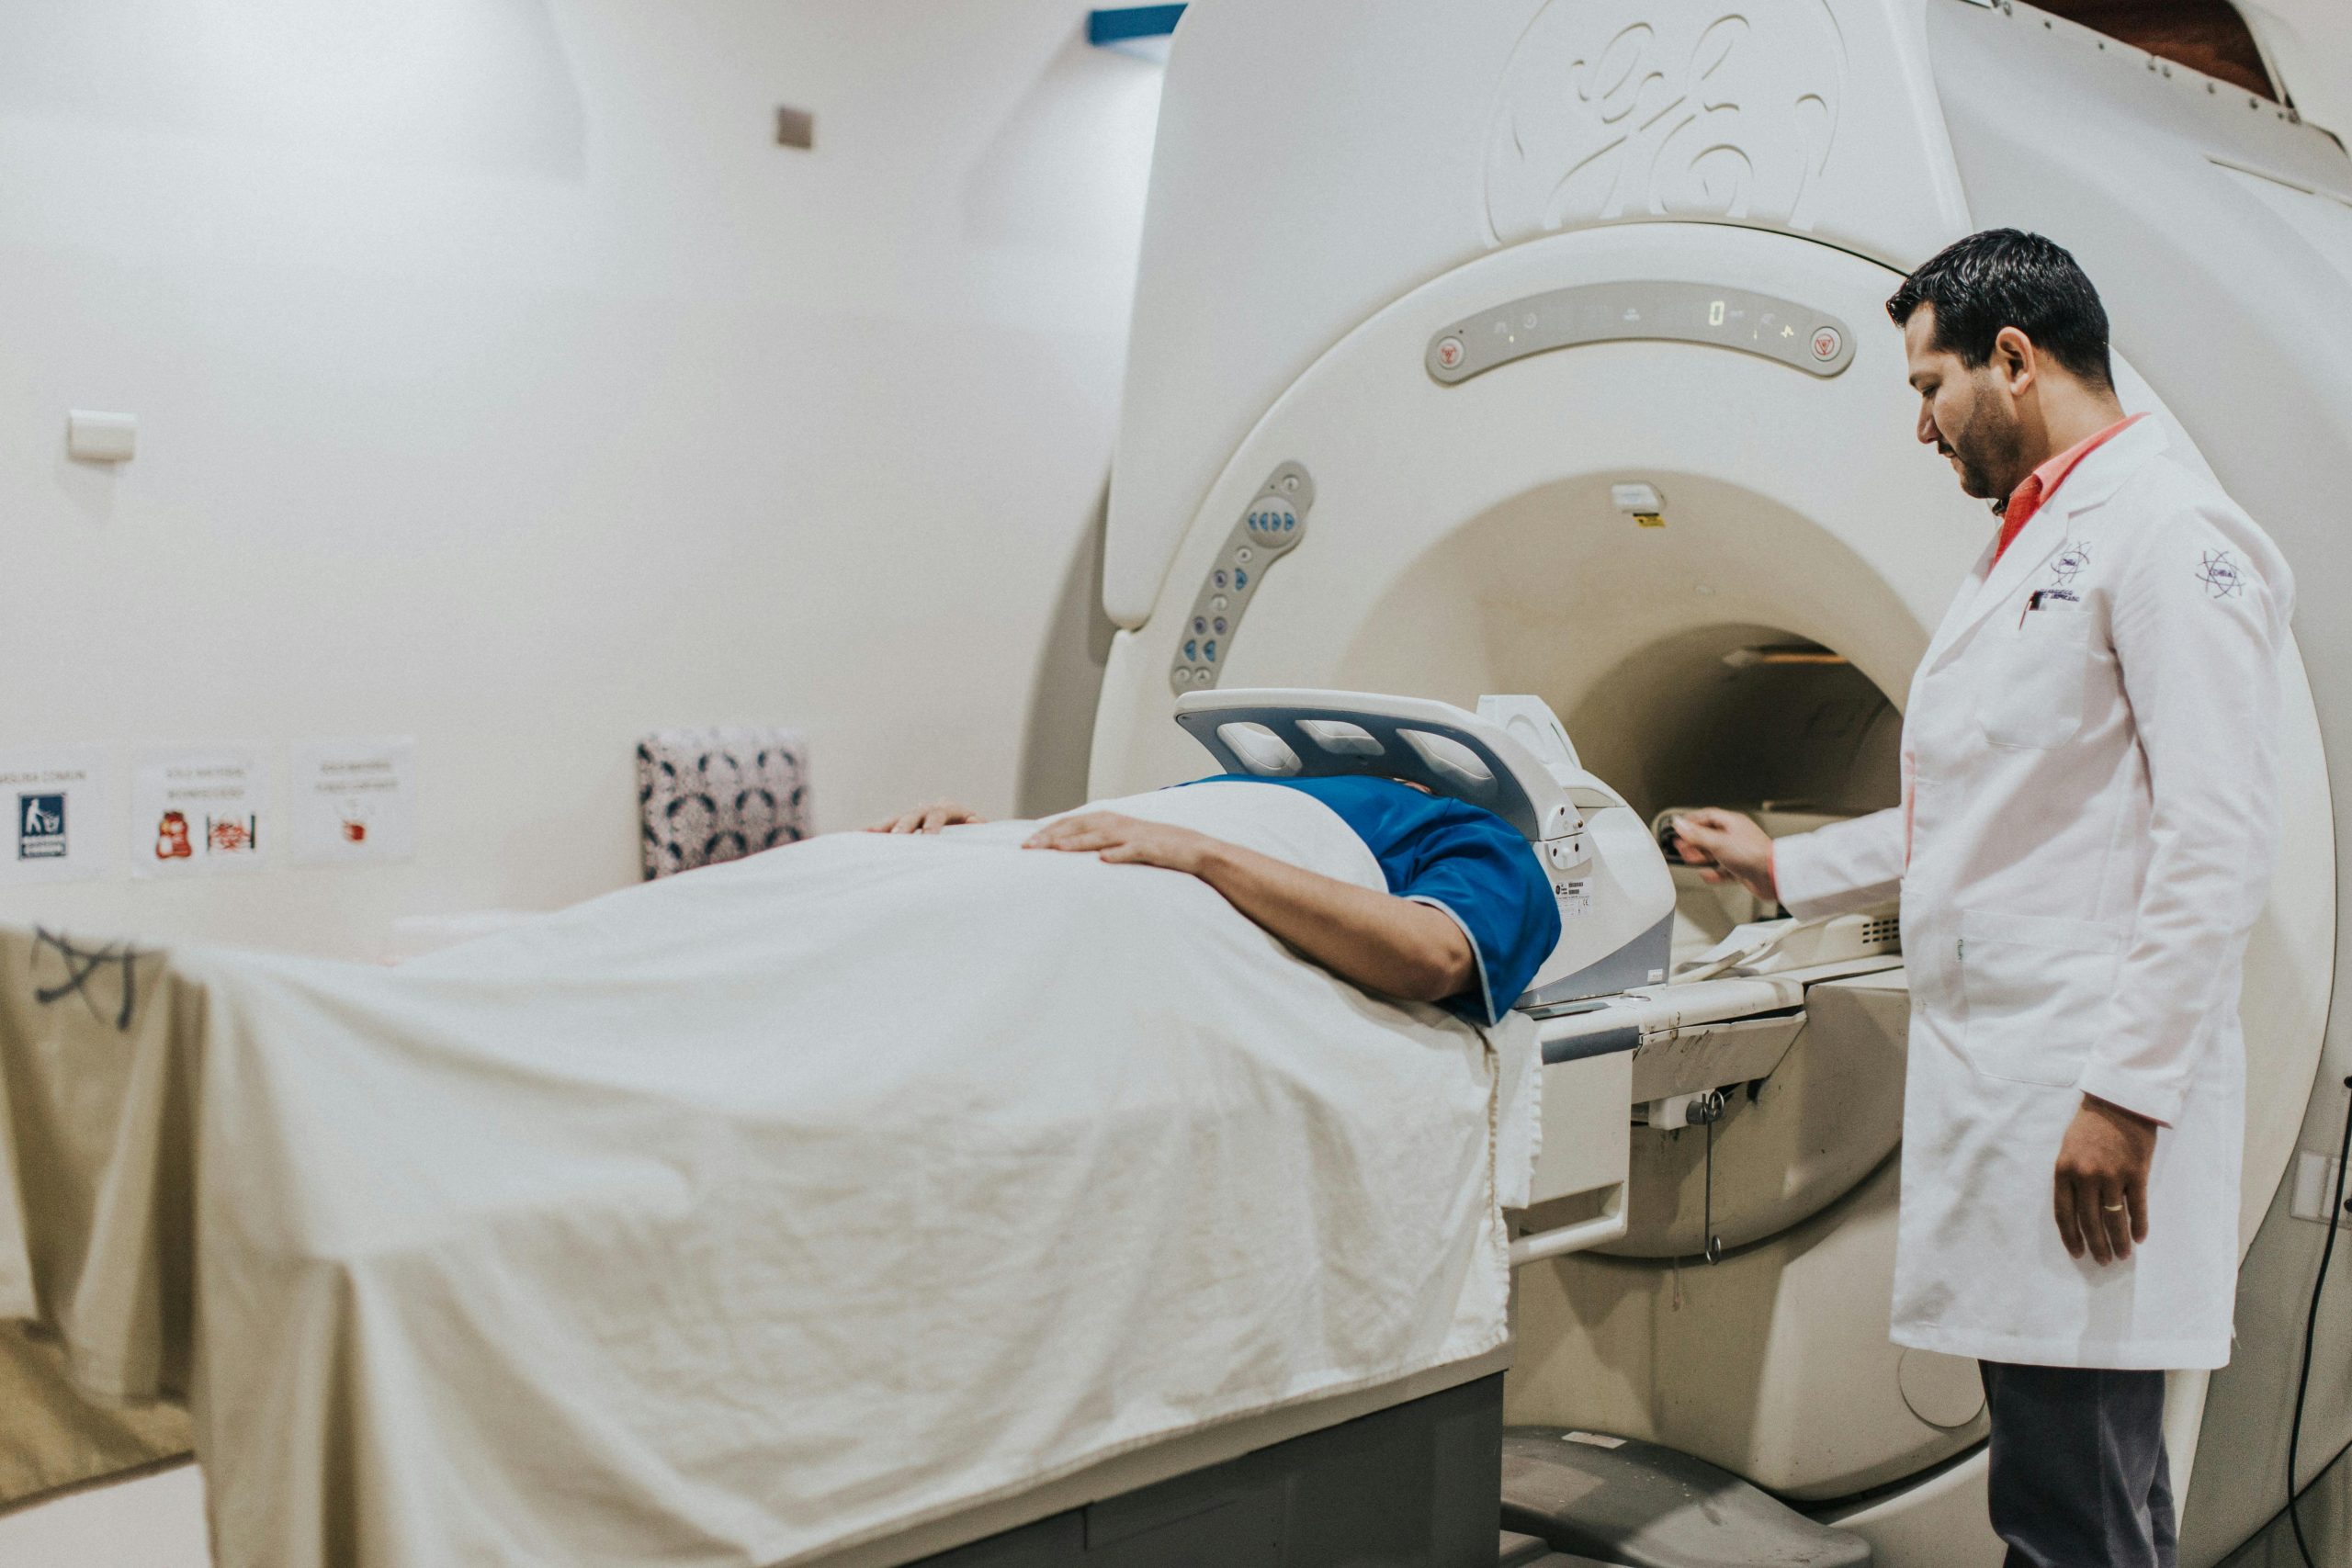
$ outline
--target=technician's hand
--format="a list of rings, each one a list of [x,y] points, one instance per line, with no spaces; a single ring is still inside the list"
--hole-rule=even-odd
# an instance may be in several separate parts
[[[2130,1258],[2133,1244],[2144,1241],[2148,1233],[2148,1177],[2158,1133],[2158,1123],[2087,1094],[2064,1136],[2055,1169],[2054,1213],[2060,1235],[2071,1257],[2080,1258],[2086,1249],[2101,1266]]]
[[[1095,853],[1105,863],[1148,864],[1201,876],[1222,842],[1195,830],[1107,812],[1090,812],[1063,818],[1045,825],[1026,841],[1023,848]]]
[[[968,808],[953,801],[942,799],[915,807],[894,818],[868,827],[865,831],[889,834],[933,834],[949,826],[980,823],[985,819]]]
[[[1706,867],[1703,879],[1713,885],[1735,879],[1767,905],[1779,904],[1773,864],[1772,840],[1758,824],[1745,815],[1713,808],[1702,808],[1671,819],[1684,863]]]

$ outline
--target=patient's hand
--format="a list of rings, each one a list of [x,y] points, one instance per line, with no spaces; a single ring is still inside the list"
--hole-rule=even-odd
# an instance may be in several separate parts
[[[981,823],[985,819],[968,808],[954,801],[942,799],[915,807],[894,818],[868,827],[865,831],[889,834],[933,834],[949,826]]]
[[[1215,852],[1230,846],[1195,830],[1108,812],[1087,812],[1057,819],[1041,828],[1025,841],[1023,848],[1096,853],[1106,863],[1148,864],[1200,876]]]

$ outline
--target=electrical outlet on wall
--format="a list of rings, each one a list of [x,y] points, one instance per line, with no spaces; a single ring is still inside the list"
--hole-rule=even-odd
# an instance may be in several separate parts
[[[2330,1205],[2336,1189],[2338,1161],[2317,1152],[2299,1151],[2290,1210],[2293,1217],[2324,1224],[2328,1222]],[[2346,1221],[2352,1224],[2352,1214],[2346,1215]],[[2347,1191],[2347,1201],[2352,1201],[2352,1191]]]

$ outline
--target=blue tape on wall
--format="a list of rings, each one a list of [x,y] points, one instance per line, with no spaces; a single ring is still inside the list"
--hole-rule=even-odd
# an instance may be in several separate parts
[[[1171,34],[1186,7],[1180,4],[1096,9],[1089,14],[1088,35],[1090,43],[1099,46]]]

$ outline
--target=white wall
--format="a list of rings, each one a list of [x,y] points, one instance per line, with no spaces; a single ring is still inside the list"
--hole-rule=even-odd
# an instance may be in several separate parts
[[[811,735],[820,826],[843,827],[939,790],[1001,811],[1015,798],[1032,689],[1051,689],[1046,629],[1069,598],[1103,489],[1159,78],[1151,64],[1085,46],[1072,0],[85,0],[0,7],[0,744],[107,742],[267,741],[281,750],[303,736],[419,736],[424,848],[413,865],[0,893],[0,918],[370,955],[399,917],[565,904],[635,876],[633,740],[643,730],[680,723],[794,723]],[[135,412],[141,452],[119,473],[66,462],[62,420],[73,406]],[[778,103],[817,110],[814,153],[773,145]],[[1047,727],[1086,721],[1064,701]]]
[[[635,878],[634,739],[674,723],[793,723],[811,735],[820,826],[851,826],[920,794],[952,792],[991,812],[1063,787],[1038,770],[1083,768],[1091,542],[1105,481],[1159,77],[1154,65],[1083,46],[1080,4],[1056,0],[78,0],[0,6],[0,745],[104,743],[124,771],[134,745],[239,739],[283,749],[299,738],[401,732],[420,738],[422,851],[414,863],[163,884],[124,880],[0,893],[0,919],[375,956],[400,917],[558,906]],[[181,1472],[0,1518],[0,1564],[201,1562],[196,1477]],[[62,422],[74,406],[135,412],[141,452],[119,473],[68,463]],[[773,145],[773,110],[786,102],[817,111],[814,153]],[[1029,730],[1033,691],[1056,700]]]

